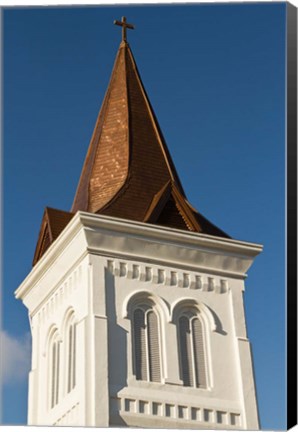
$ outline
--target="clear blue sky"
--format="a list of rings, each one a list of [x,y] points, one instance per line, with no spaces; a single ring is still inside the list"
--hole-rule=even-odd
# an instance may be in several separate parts
[[[120,29],[111,23],[124,15],[137,27],[127,35],[142,78],[189,200],[199,211],[234,238],[264,244],[264,252],[258,257],[249,272],[245,294],[248,334],[252,344],[261,424],[264,429],[285,429],[285,246],[284,226],[285,200],[285,3],[166,6],[7,9],[4,13],[4,134],[3,138],[4,196],[3,326],[7,338],[19,354],[18,347],[25,347],[29,326],[26,309],[12,294],[29,272],[45,205],[65,210],[70,209],[83,162],[120,41]],[[27,381],[20,376],[10,380],[4,386],[4,423],[26,423]]]

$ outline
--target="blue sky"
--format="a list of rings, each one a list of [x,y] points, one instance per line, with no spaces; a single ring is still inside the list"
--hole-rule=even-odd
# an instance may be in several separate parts
[[[113,20],[125,15],[137,27],[127,35],[144,83],[189,200],[205,216],[236,239],[264,244],[264,250],[249,271],[245,295],[248,335],[252,343],[261,424],[263,429],[285,429],[285,265],[284,231],[285,195],[285,3],[240,4],[110,7],[5,9],[4,16],[3,72],[4,76],[3,192],[3,327],[5,347],[3,413],[4,424],[22,424],[26,423],[27,395],[26,374],[30,349],[29,326],[26,308],[14,298],[14,292],[30,270],[44,207],[48,206],[65,210],[70,209],[83,162],[121,38],[121,30],[113,25]]]

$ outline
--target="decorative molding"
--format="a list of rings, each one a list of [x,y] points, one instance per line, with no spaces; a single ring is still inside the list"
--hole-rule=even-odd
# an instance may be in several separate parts
[[[219,277],[211,277],[190,272],[186,272],[153,266],[149,266],[144,264],[134,264],[130,261],[114,260],[109,259],[107,262],[107,270],[116,277],[137,280],[146,284],[149,282],[156,285],[172,286],[176,286],[183,289],[187,289],[198,290],[206,292],[212,292],[218,294],[222,294],[227,293],[229,288],[227,280]]]
[[[59,236],[40,259],[26,278],[15,292],[16,298],[24,299],[29,292],[37,285],[39,281],[62,253],[79,234],[83,234],[84,246],[80,254],[80,258],[89,253],[100,253],[106,256],[117,251],[118,256],[124,253],[117,241],[117,235],[125,234],[126,239],[138,245],[140,252],[142,248],[142,242],[146,241],[152,244],[162,243],[171,250],[181,248],[212,257],[215,255],[225,259],[221,271],[242,278],[246,277],[245,273],[252,263],[254,258],[262,251],[262,245],[197,233],[132,221],[78,211]],[[205,262],[204,269],[208,269],[211,265]],[[99,235],[102,242],[95,241]],[[132,258],[136,255],[135,249],[132,253]],[[100,250],[94,243],[100,244]],[[211,268],[214,268],[212,259]]]
[[[201,302],[199,302],[195,299],[186,297],[181,299],[176,300],[171,306],[171,322],[176,322],[182,311],[186,309],[196,309],[201,315],[204,321],[205,317],[208,325],[211,331],[218,331],[218,326],[215,319],[213,314],[208,306]]]
[[[74,270],[62,284],[57,288],[56,288],[52,294],[43,305],[40,310],[37,314],[37,319],[40,324],[42,324],[46,321],[50,320],[52,316],[56,314],[57,310],[64,306],[66,301],[70,296],[72,292],[77,290],[81,284],[82,280],[82,269],[80,265],[78,268]]]
[[[185,403],[179,404],[176,402],[168,400],[164,401],[157,401],[144,398],[138,398],[134,396],[127,396],[123,397],[111,397],[110,399],[114,409],[113,412],[118,411],[120,415],[144,416],[149,417],[162,417],[168,420],[193,423],[196,422],[203,425],[215,427],[219,425],[223,427],[227,426],[230,429],[238,429],[242,427],[241,414],[237,411],[228,411],[224,409],[218,409],[202,406],[193,406]]]
[[[123,303],[122,310],[122,317],[127,318],[131,316],[131,312],[136,305],[143,301],[147,301],[150,303],[154,304],[158,311],[160,315],[164,316],[167,322],[171,321],[170,320],[170,313],[169,308],[167,304],[160,296],[156,296],[153,292],[149,291],[142,290],[142,291],[139,290],[132,293],[126,297]]]

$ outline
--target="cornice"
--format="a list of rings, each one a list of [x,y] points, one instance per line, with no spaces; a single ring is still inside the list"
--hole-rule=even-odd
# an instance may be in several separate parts
[[[96,252],[95,247],[89,244],[89,237],[97,234],[108,235],[119,235],[123,234],[126,238],[139,240],[143,241],[159,243],[165,246],[172,246],[209,253],[219,254],[248,260],[252,262],[254,257],[258,255],[263,249],[260,244],[252,243],[193,232],[180,230],[171,228],[126,220],[118,218],[78,211],[73,218],[31,271],[19,287],[15,292],[16,298],[23,298],[54,263],[59,257],[61,253],[83,229],[86,241],[86,246],[82,252],[83,255],[87,250]],[[138,258],[137,251],[134,259]],[[129,254],[133,259],[133,253]]]
[[[122,232],[126,234],[136,235],[140,237],[144,237],[166,241],[169,243],[193,245],[195,247],[205,247],[208,249],[215,249],[233,253],[240,255],[254,257],[258,255],[263,250],[263,246],[259,244],[242,241],[194,232],[181,230],[164,226],[152,225],[146,223],[127,220],[118,218],[93,214],[85,212],[79,212],[82,223],[91,228],[101,228],[109,231]]]

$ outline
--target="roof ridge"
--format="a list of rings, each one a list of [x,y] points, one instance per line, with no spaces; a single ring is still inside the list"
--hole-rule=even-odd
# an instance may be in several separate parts
[[[153,109],[150,102],[139,73],[133,54],[129,46],[127,46],[134,68],[136,72],[136,76],[146,104],[148,112],[152,122],[157,139],[163,154],[168,167],[169,173],[171,177],[172,181],[177,181],[181,190],[182,194],[185,195],[181,182],[177,173],[166,145],[166,143],[159,126]]]
[[[143,221],[146,222],[150,222],[150,221],[154,222],[159,216],[163,209],[163,208],[171,193],[171,180],[168,180],[165,184],[154,196],[149,206]],[[151,220],[154,219],[153,221]]]
[[[83,164],[83,168],[79,180],[75,195],[71,209],[71,211],[77,211],[80,205],[78,202],[80,197],[78,197],[79,194],[84,197],[84,194],[80,194],[82,187],[84,176],[86,176],[87,165],[91,164],[92,166],[91,171],[87,175],[89,181],[94,167],[94,159],[95,159],[99,143],[101,137],[103,132],[103,124],[105,119],[105,115],[109,107],[110,103],[110,98],[112,90],[112,85],[116,79],[115,75],[115,71],[118,64],[121,52],[121,49],[127,45],[123,40],[120,44],[113,66],[112,71],[110,78],[103,100],[100,110],[98,114],[91,138],[89,144],[86,156]],[[85,191],[85,198],[87,198],[87,202],[86,207],[88,207],[90,198],[89,193]],[[95,141],[95,143],[92,147],[92,145]],[[98,137],[95,136],[98,134]]]

